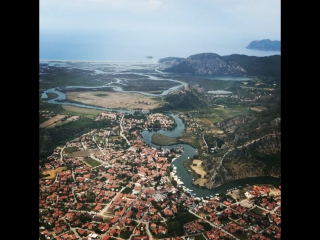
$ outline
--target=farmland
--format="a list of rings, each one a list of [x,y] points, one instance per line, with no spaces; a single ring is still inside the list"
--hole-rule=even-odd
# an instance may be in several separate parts
[[[65,117],[67,116],[65,115],[58,115],[56,116],[55,116],[44,122],[39,125],[39,128],[45,128],[51,125],[60,121]]]

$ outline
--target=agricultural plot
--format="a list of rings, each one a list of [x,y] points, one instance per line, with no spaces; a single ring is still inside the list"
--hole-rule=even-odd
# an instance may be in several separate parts
[[[39,125],[39,128],[45,128],[53,124],[58,122],[66,116],[67,115],[58,115],[54,117],[53,117],[50,119],[44,122]]]

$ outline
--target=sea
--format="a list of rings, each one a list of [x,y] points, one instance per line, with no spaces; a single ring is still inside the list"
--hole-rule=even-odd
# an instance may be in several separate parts
[[[248,49],[242,46],[236,45],[229,46],[219,45],[219,46],[210,48],[206,47],[202,49],[200,48],[192,48],[192,45],[189,49],[181,51],[177,50],[168,51],[161,49],[156,49],[153,51],[146,54],[143,54],[139,51],[132,52],[119,49],[111,51],[106,54],[97,55],[95,54],[86,54],[66,55],[62,52],[58,54],[54,55],[47,55],[40,53],[40,61],[46,61],[50,60],[61,61],[101,61],[124,62],[140,62],[142,61],[150,63],[157,63],[159,59],[169,57],[179,57],[186,58],[192,55],[203,53],[214,53],[223,56],[234,54],[238,54],[250,56],[265,57],[263,56],[281,55],[281,51],[266,51],[260,50]],[[148,56],[154,57],[151,59],[145,58]]]

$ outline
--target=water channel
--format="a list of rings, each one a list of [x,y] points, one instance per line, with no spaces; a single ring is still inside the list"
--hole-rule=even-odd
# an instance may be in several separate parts
[[[269,177],[258,177],[246,178],[232,181],[224,184],[216,188],[210,190],[197,187],[192,185],[192,179],[194,178],[187,170],[183,165],[183,162],[189,158],[187,157],[194,157],[196,149],[187,144],[177,144],[175,145],[165,146],[161,146],[161,148],[172,149],[172,148],[183,147],[184,150],[180,157],[176,159],[172,164],[177,167],[177,175],[181,180],[184,184],[184,186],[190,189],[195,193],[197,197],[204,197],[217,194],[224,192],[225,193],[230,189],[234,188],[238,188],[240,186],[244,186],[247,184],[268,183],[273,181],[277,181],[281,182],[279,178]],[[57,93],[58,97],[54,99],[48,100],[48,103],[61,104],[70,105],[95,109],[106,111],[119,111],[119,112],[132,114],[134,111],[114,109],[108,109],[106,108],[81,104],[65,102],[59,102],[55,100],[65,100],[66,98],[65,94],[56,90],[57,89],[53,88],[45,91],[46,92]],[[169,137],[180,137],[185,128],[185,126],[181,119],[177,116],[173,114],[169,114],[169,116],[173,117],[177,125],[174,130],[160,130],[156,132]],[[160,146],[156,145],[151,142],[152,136],[156,131],[146,131],[142,131],[142,136],[145,143],[152,147],[159,148]],[[146,114],[149,111],[145,111]]]
[[[230,189],[234,188],[238,188],[240,186],[244,186],[247,184],[268,183],[276,181],[281,182],[280,178],[268,177],[255,177],[236,180],[226,183],[219,187],[212,189],[212,190],[200,188],[192,185],[192,180],[194,177],[187,171],[183,165],[183,162],[190,157],[194,157],[196,149],[187,144],[177,144],[175,145],[165,146],[161,146],[162,148],[173,149],[171,148],[183,147],[184,150],[180,157],[173,162],[173,165],[177,167],[177,175],[181,180],[184,184],[184,186],[190,189],[195,193],[197,197],[204,197],[217,194],[224,192],[225,193]],[[66,100],[66,95],[58,90],[60,88],[50,88],[43,92],[42,97],[44,101],[47,97],[46,93],[48,92],[57,94],[56,98],[49,100],[46,102],[56,104],[69,105],[86,108],[96,109],[106,111],[115,111],[132,114],[135,111],[117,109],[113,109],[88,105],[84,104],[68,102]],[[177,137],[181,136],[185,128],[185,126],[181,119],[177,116],[173,114],[168,114],[174,119],[178,126],[173,130],[162,130],[156,131],[159,133],[169,137]],[[152,147],[158,148],[161,147],[152,143],[151,142],[152,135],[155,133],[154,131],[143,131],[142,136],[145,143]],[[171,80],[182,83],[180,85],[172,88],[165,91],[161,94],[152,94],[141,92],[142,94],[158,96],[167,94],[171,91],[185,85],[185,83],[175,80]],[[65,88],[99,88],[112,87],[116,91],[122,91],[121,87],[111,86],[91,87],[73,86],[69,86]],[[160,80],[156,76],[148,76],[150,80]],[[143,111],[144,113],[148,113],[150,111]],[[240,80],[247,80],[245,79],[237,79]]]
[[[216,188],[210,190],[197,187],[192,185],[192,180],[194,177],[187,170],[183,165],[183,162],[189,158],[187,157],[194,157],[196,149],[187,144],[177,144],[175,145],[165,146],[161,146],[161,148],[171,149],[178,147],[183,147],[184,151],[179,158],[174,161],[173,165],[177,167],[177,175],[181,180],[184,184],[184,186],[194,191],[191,191],[196,194],[197,197],[204,197],[221,193],[226,193],[228,189],[237,188],[240,186],[244,187],[247,183],[250,185],[260,183],[268,183],[273,181],[277,181],[281,182],[279,178],[269,177],[258,177],[246,178],[232,181],[224,184]],[[169,131],[162,130],[156,131],[159,133],[169,137],[177,137],[182,136],[185,126],[181,119],[177,116],[173,114],[169,114],[169,116],[173,117],[176,123],[177,123],[177,127],[173,130],[167,130]],[[142,136],[145,143],[152,147],[159,148],[160,146],[156,145],[151,142],[152,135],[155,133],[154,131],[143,131]]]

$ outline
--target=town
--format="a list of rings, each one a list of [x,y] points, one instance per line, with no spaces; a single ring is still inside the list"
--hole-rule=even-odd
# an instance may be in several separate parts
[[[172,160],[180,156],[178,152],[148,146],[143,140],[140,134],[141,129],[172,129],[175,123],[169,116],[160,113],[147,115],[147,120],[119,112],[102,112],[96,116],[95,121],[104,121],[105,128],[95,129],[75,139],[69,141],[63,146],[57,146],[46,160],[39,162],[39,233],[40,239],[56,239],[60,240],[77,239],[100,239],[104,240],[113,239],[149,240],[154,239],[188,240],[195,239],[255,239],[268,240],[281,238],[281,186],[247,185],[214,196],[198,197],[182,185],[176,175]]]

